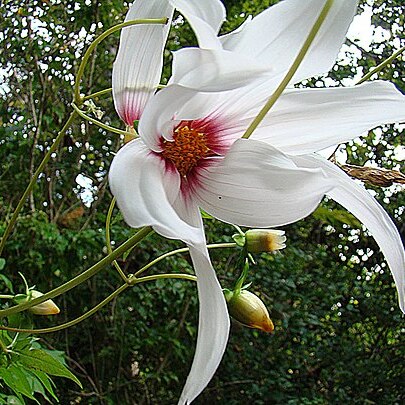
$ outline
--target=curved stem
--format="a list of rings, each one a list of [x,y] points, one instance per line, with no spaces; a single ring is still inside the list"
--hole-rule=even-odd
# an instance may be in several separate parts
[[[135,285],[143,282],[154,281],[160,279],[181,279],[193,281],[197,280],[196,276],[180,273],[173,274],[163,274],[143,277],[137,279],[133,278],[130,284],[126,283],[120,287],[89,311],[79,317],[67,322],[50,328],[34,329],[23,329],[4,326],[0,324],[0,330],[5,330],[20,333],[24,333],[41,334],[55,332],[68,328],[77,324],[90,317],[91,316],[128,288]]]
[[[114,196],[111,202],[107,213],[105,229],[106,235],[106,245],[108,254],[111,254],[113,250],[112,249],[111,245],[110,230],[111,219],[116,200],[116,199]],[[123,271],[116,260],[115,259],[112,263],[120,275],[123,280],[127,283],[128,283],[128,278]]]
[[[154,230],[150,227],[144,227],[110,254],[102,259],[91,267],[71,280],[39,297],[29,301],[0,311],[0,317],[4,317],[24,310],[60,295],[66,292],[80,284],[99,272],[103,268],[119,257],[129,249],[137,244]]]
[[[8,237],[11,232],[19,214],[29,194],[33,188],[40,174],[51,157],[51,156],[57,149],[67,130],[72,123],[76,115],[76,112],[72,112],[68,119],[58,134],[53,143],[46,154],[33,175],[27,187],[18,203],[6,228],[0,242],[0,257],[3,250]]]
[[[159,280],[160,279],[181,279],[193,281],[197,281],[197,277],[196,276],[182,273],[176,273],[172,274],[162,274],[147,276],[139,278],[133,278],[130,282],[132,286],[143,282]]]
[[[133,25],[144,24],[167,24],[169,18],[165,18],[167,17],[159,19],[143,19],[127,21],[112,27],[107,30],[94,40],[86,51],[80,64],[76,77],[74,88],[74,100],[76,104],[80,105],[83,101],[80,95],[80,83],[84,74],[84,70],[91,55],[91,54],[100,42],[113,33],[125,27]]]
[[[277,88],[267,102],[249,126],[244,134],[242,138],[248,139],[278,99],[293,77],[308,51],[324,21],[332,5],[334,0],[327,0],[315,23],[293,63],[285,76]]]
[[[5,330],[15,332],[26,333],[30,333],[41,334],[54,332],[62,330],[68,328],[77,324],[88,318],[111,301],[113,299],[120,294],[125,290],[131,286],[128,284],[124,284],[107,297],[97,305],[87,312],[79,317],[65,323],[52,327],[48,328],[36,329],[23,329],[4,326],[0,324],[0,330]]]
[[[122,135],[126,136],[127,135],[134,135],[125,131],[108,125],[103,123],[95,118],[91,117],[85,113],[80,109],[78,107],[75,103],[71,103],[71,105],[75,111],[79,116],[92,123],[108,131]]]
[[[401,54],[405,51],[405,46],[403,46],[389,57],[386,59],[372,70],[370,71],[359,80],[356,84],[357,85],[362,83],[366,81],[374,74],[380,71],[386,66],[388,65],[394,60]]]
[[[133,275],[135,277],[139,276],[141,274],[157,263],[166,258],[172,256],[176,254],[188,252],[190,248],[181,248],[166,253],[151,261],[151,262],[144,266]],[[226,248],[233,248],[239,246],[235,243],[220,243],[216,244],[211,244],[207,245],[208,250],[209,249]]]

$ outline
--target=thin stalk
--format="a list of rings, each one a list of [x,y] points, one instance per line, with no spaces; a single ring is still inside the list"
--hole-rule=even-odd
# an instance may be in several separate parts
[[[112,92],[112,88],[108,88],[91,94],[83,97],[82,100],[84,101],[101,96],[108,94]]]
[[[159,19],[142,19],[127,21],[114,26],[110,28],[103,33],[92,42],[89,47],[86,51],[80,64],[76,77],[74,88],[74,100],[76,104],[81,105],[83,101],[80,95],[80,85],[84,72],[85,68],[90,57],[92,52],[94,51],[98,44],[102,41],[108,36],[117,31],[128,26],[142,24],[167,24],[168,20],[166,17]]]
[[[386,59],[372,70],[370,71],[359,80],[356,84],[357,85],[358,85],[368,80],[371,76],[380,71],[394,60],[401,54],[405,51],[405,46],[403,46],[389,57]]]
[[[113,210],[115,205],[116,199],[114,196],[111,202],[107,213],[105,229],[106,235],[106,245],[108,254],[111,254],[112,252],[110,232],[110,227]],[[112,263],[120,275],[123,280],[127,283],[128,283],[128,278],[123,271],[116,260],[115,259]]]
[[[144,266],[133,275],[133,277],[137,277],[138,276],[144,272],[157,263],[166,258],[172,256],[176,254],[188,252],[190,248],[181,248],[166,253],[151,261],[151,262]],[[208,250],[209,249],[226,248],[233,248],[239,246],[235,243],[220,243],[216,244],[211,244],[207,245]]]
[[[172,274],[162,274],[147,276],[139,278],[135,278],[135,276],[131,281],[131,285],[135,285],[143,282],[159,280],[160,279],[181,279],[193,281],[197,281],[197,277],[193,275],[190,275],[181,273],[177,274],[176,273]]]
[[[0,317],[4,317],[24,310],[60,295],[70,290],[93,276],[106,266],[119,257],[130,248],[136,245],[153,231],[151,227],[144,227],[115,250],[88,269],[71,280],[39,297],[29,301],[0,311]]]
[[[33,175],[27,187],[18,203],[6,228],[0,242],[0,257],[6,242],[11,232],[19,214],[28,196],[34,187],[39,176],[50,159],[52,154],[56,151],[67,130],[71,125],[73,121],[76,116],[76,112],[72,112],[65,124],[60,131],[52,145],[46,154]]]
[[[129,135],[133,135],[126,131],[113,127],[103,123],[100,121],[86,114],[85,112],[78,108],[78,106],[74,103],[71,104],[76,113],[81,117],[90,122],[108,131],[122,135],[126,136]]]
[[[0,294],[0,299],[13,299],[14,297],[14,295],[6,295],[2,294],[1,296]]]
[[[99,91],[83,97],[82,100],[83,101],[84,101],[98,97],[108,94],[112,92],[112,88],[106,88],[108,89],[101,90]],[[157,87],[158,89],[162,89],[166,87],[167,86],[163,84],[159,84]]]
[[[244,134],[242,138],[248,139],[252,134],[281,95],[293,77],[308,51],[324,21],[332,5],[334,0],[327,0],[315,23],[293,63],[285,76],[275,91],[249,126]]]
[[[1,338],[0,336],[0,350],[7,354],[10,352],[10,351],[4,343]]]
[[[91,316],[128,288],[137,284],[144,282],[153,281],[161,279],[181,279],[193,281],[197,280],[196,276],[180,273],[173,274],[163,274],[143,277],[137,279],[133,277],[130,284],[126,283],[120,287],[89,311],[79,317],[65,323],[53,327],[38,329],[23,329],[4,326],[0,324],[0,330],[5,330],[14,332],[36,334],[50,333],[62,330],[78,324]],[[0,340],[0,349],[2,349],[1,344]]]
[[[38,329],[23,329],[4,326],[0,324],[0,330],[5,330],[15,332],[35,334],[41,334],[54,332],[62,330],[68,328],[77,324],[90,317],[100,309],[110,302],[113,299],[120,294],[125,290],[131,286],[128,284],[124,284],[107,297],[97,305],[87,312],[79,317],[67,322],[53,327]]]

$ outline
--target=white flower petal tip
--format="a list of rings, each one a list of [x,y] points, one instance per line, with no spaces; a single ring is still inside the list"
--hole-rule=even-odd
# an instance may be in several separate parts
[[[332,145],[346,142],[379,125],[405,121],[405,97],[392,83],[383,81],[374,81],[357,86],[349,87],[311,89],[289,89],[284,92],[259,128],[253,133],[252,138],[267,142],[288,154],[299,155],[318,151]]]
[[[197,277],[197,282],[200,305],[199,326],[197,344],[193,362],[190,372],[178,403],[179,405],[190,404],[202,391],[207,385],[213,376],[222,358],[227,344],[229,332],[230,324],[226,301],[220,285],[210,262],[206,247],[201,245],[197,248],[190,247],[190,254],[192,258]]]
[[[262,12],[237,30],[220,38],[224,49],[230,50],[253,57],[262,62],[275,65],[277,71],[282,72],[288,69],[297,55],[325,4],[325,0],[284,0]],[[292,83],[330,71],[336,59],[339,50],[342,45],[348,29],[356,12],[358,0],[334,0],[330,10],[308,52],[293,78]]]
[[[173,7],[174,7],[181,12],[190,24],[195,33],[200,47],[214,49],[220,49],[221,45],[217,35],[220,27],[226,16],[225,8],[221,1],[217,0],[169,0]]]
[[[116,59],[113,66],[112,79],[113,96],[116,109],[120,117],[127,125],[132,126],[134,121],[139,119],[147,102],[154,92],[160,80],[163,62],[163,51],[170,26],[170,22],[173,12],[173,8],[167,1],[153,0],[136,0],[128,11],[125,21],[141,19],[168,18],[169,24],[148,24],[136,25],[124,28],[121,33],[120,43]]]
[[[405,252],[400,235],[395,225],[389,216],[379,203],[368,193],[366,189],[353,181],[350,177],[334,164],[320,157],[308,155],[297,157],[301,164],[310,167],[322,167],[327,174],[334,183],[334,187],[327,193],[330,197],[343,206],[360,220],[370,232],[376,241],[385,257],[393,276],[398,293],[399,305],[403,313],[405,313]]]

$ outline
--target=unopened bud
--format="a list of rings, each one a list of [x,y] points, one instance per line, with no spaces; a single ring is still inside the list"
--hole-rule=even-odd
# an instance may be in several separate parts
[[[242,290],[238,293],[227,290],[225,292],[225,297],[227,302],[230,315],[242,324],[248,327],[258,329],[267,332],[271,332],[274,330],[274,326],[271,320],[267,309],[261,299],[254,294],[246,290]]]
[[[56,304],[50,299],[40,304],[33,306],[27,310],[36,315],[53,315],[57,314],[61,311]],[[35,290],[30,290],[29,295],[23,294],[18,295],[13,298],[19,304],[27,302],[40,297],[44,294],[40,292]]]
[[[247,250],[252,253],[269,252],[277,251],[286,247],[285,243],[286,241],[285,232],[280,230],[264,229],[253,229],[247,231],[245,235],[246,241]]]

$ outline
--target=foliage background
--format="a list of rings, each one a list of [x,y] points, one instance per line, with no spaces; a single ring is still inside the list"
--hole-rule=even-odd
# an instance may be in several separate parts
[[[288,246],[280,255],[260,255],[251,275],[252,289],[260,295],[270,310],[277,329],[271,336],[233,324],[228,348],[214,379],[195,403],[316,404],[338,403],[369,404],[399,404],[405,401],[404,324],[397,302],[392,278],[374,241],[354,218],[332,202],[325,200],[320,209],[304,220],[286,227]],[[35,169],[71,110],[72,84],[82,54],[93,38],[107,28],[122,21],[128,6],[126,2],[35,0],[18,2],[5,0],[0,7],[1,109],[0,124],[0,234]],[[190,367],[195,344],[198,306],[195,285],[180,281],[162,281],[129,290],[90,319],[68,330],[40,337],[43,345],[65,351],[70,367],[83,383],[83,391],[67,380],[56,380],[60,403],[129,404],[168,404],[176,402]],[[121,143],[120,137],[77,119],[31,194],[3,254],[7,264],[3,273],[12,280],[18,293],[24,291],[18,270],[42,292],[68,280],[105,255],[105,216],[111,198],[106,175],[113,155]],[[361,3],[373,11],[372,23],[385,29],[385,41],[375,40],[367,50],[352,40],[345,49],[346,58],[341,58],[329,76],[306,82],[307,87],[344,84],[361,68],[364,73],[405,44],[403,0],[378,1]],[[403,125],[376,128],[363,138],[340,148],[350,164],[375,164],[385,168],[403,168],[399,154]],[[62,311],[57,319],[35,319],[36,327],[44,327],[78,317],[116,289],[122,281],[111,266],[83,285],[56,300]],[[87,94],[110,87],[112,66],[119,39],[118,33],[108,38],[98,49],[88,68],[83,86]],[[161,253],[179,247],[179,243],[154,236],[149,238],[121,264],[130,274]],[[225,0],[229,20],[222,29],[226,32],[236,27],[250,14],[255,14],[277,1]],[[378,188],[368,187],[386,208],[404,236],[404,193],[394,187]],[[223,287],[232,286],[240,271],[233,251],[211,253]],[[189,27],[178,18],[169,37],[169,50],[196,43]],[[214,220],[206,220],[208,241],[229,241],[233,228]],[[399,59],[380,74],[379,78],[391,80],[405,93],[403,60]],[[167,259],[155,271],[193,271],[185,255]],[[102,120],[115,126],[121,126],[109,96],[94,100],[105,114]],[[117,212],[113,224],[113,238],[117,245],[133,234]],[[171,55],[167,51],[163,82],[169,77]],[[9,293],[6,285],[0,280],[0,291]]]

